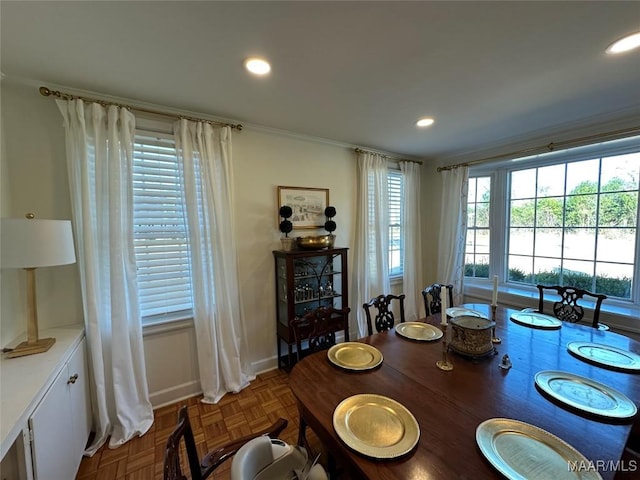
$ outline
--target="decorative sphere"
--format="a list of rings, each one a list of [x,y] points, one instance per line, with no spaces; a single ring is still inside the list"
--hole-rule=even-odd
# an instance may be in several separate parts
[[[279,227],[280,231],[283,233],[287,234],[291,232],[293,228],[292,222],[288,220],[284,220],[280,222]]]
[[[290,206],[284,205],[285,206],[281,206],[279,210],[279,215],[284,218],[288,218],[292,216],[292,210]]]
[[[325,222],[324,227],[326,231],[331,232],[335,231],[337,227],[335,222],[331,220]]]
[[[336,211],[335,207],[331,206],[327,206],[324,212],[325,216],[330,218],[335,216],[336,215]]]

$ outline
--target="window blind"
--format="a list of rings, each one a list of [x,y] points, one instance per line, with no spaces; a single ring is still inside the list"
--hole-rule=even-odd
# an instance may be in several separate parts
[[[388,170],[388,187],[389,219],[390,223],[389,230],[389,266],[390,276],[401,276],[403,273],[403,264],[402,264],[404,244],[403,238],[402,217],[403,181],[402,172],[395,170]]]
[[[192,298],[191,269],[181,181],[179,173],[174,141],[172,137],[159,134],[149,134],[138,131],[135,136],[133,177],[134,219],[134,247],[137,268],[139,300],[141,313],[144,321],[154,316],[170,314],[192,309],[193,303]]]

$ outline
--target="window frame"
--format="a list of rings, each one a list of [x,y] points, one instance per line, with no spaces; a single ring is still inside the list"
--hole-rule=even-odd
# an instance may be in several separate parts
[[[491,180],[490,207],[490,218],[489,223],[491,232],[489,278],[464,277],[465,295],[480,298],[490,298],[493,276],[497,275],[500,280],[500,295],[506,297],[513,306],[531,306],[531,299],[538,300],[538,292],[536,286],[507,281],[507,252],[506,248],[508,244],[510,173],[514,171],[592,159],[640,152],[640,135],[599,144],[587,145],[580,147],[528,157],[510,159],[497,162],[469,167],[469,177],[489,176]],[[635,259],[633,271],[633,280],[630,299],[608,298],[602,306],[602,311],[630,318],[622,323],[630,330],[640,332],[640,324],[637,320],[640,315],[640,254]],[[636,221],[636,252],[640,252],[640,198]]]

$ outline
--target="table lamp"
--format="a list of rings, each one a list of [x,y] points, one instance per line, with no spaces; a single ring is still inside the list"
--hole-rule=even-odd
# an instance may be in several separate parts
[[[1,268],[22,268],[26,271],[27,287],[27,340],[6,353],[6,357],[11,358],[45,352],[55,343],[55,338],[39,338],[38,333],[35,272],[36,268],[70,264],[76,261],[70,220],[47,220],[35,219],[33,214],[27,214],[25,219],[1,218],[0,231]]]

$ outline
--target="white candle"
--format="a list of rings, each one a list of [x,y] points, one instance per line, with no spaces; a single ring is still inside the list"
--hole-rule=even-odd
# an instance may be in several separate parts
[[[446,312],[448,305],[448,289],[444,284],[441,288],[441,325],[446,326],[447,326],[447,316]]]
[[[492,301],[492,305],[497,305],[498,284],[498,276],[494,274],[493,280],[493,284]]]

